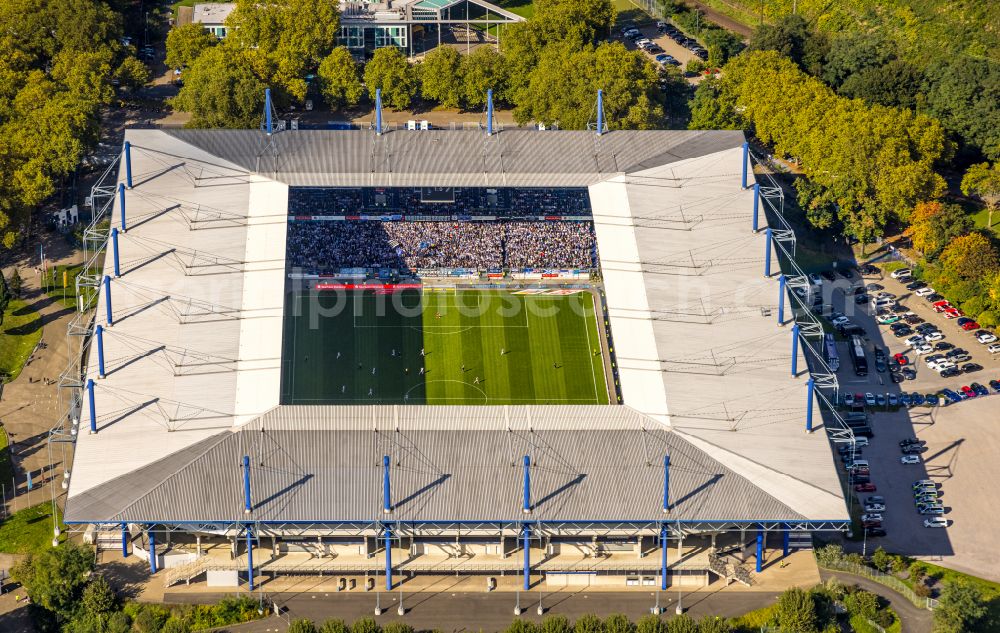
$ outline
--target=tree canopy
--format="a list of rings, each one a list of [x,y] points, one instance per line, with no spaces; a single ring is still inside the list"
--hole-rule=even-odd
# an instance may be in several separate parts
[[[1000,205],[1000,160],[992,165],[988,163],[981,163],[970,166],[963,178],[961,184],[961,190],[965,195],[980,198],[989,210],[988,227],[992,227],[992,214]]]
[[[228,34],[225,46],[239,48],[251,55],[245,59],[252,61],[256,70],[264,79],[278,87],[292,99],[305,100],[307,88],[306,75],[315,69],[335,49],[339,28],[339,5],[334,2],[317,2],[313,0],[236,0],[236,7],[227,20]]]
[[[263,113],[265,85],[242,53],[225,47],[214,47],[205,51],[187,72],[184,85],[173,101],[174,107],[192,113],[190,127],[247,128],[256,127]]]
[[[981,588],[967,581],[954,580],[946,583],[934,612],[934,633],[961,633],[977,630],[976,625],[986,616],[988,609]]]
[[[333,109],[358,105],[364,91],[360,78],[359,67],[346,47],[337,47],[320,64],[317,75],[319,79],[321,92],[328,105]]]
[[[201,24],[193,23],[174,27],[170,30],[166,39],[166,65],[172,68],[185,68],[193,65],[202,52],[218,43],[218,38],[206,31]]]
[[[44,550],[40,553],[29,555],[12,569],[12,576],[24,586],[35,603],[62,618],[70,618],[76,610],[87,583],[87,577],[94,568],[94,554],[87,548],[68,542],[59,547]]]
[[[384,104],[396,110],[406,110],[417,93],[418,84],[416,71],[409,63],[403,53],[395,47],[385,47],[376,50],[370,61],[366,64],[364,72],[364,80],[368,90],[370,98],[374,100],[377,89],[381,89],[382,99]]]
[[[447,108],[459,108],[463,102],[463,84],[460,68],[463,60],[461,55],[455,48],[448,46],[441,46],[428,53],[420,67],[421,81],[421,93],[424,98],[434,101]]]
[[[906,221],[917,202],[940,197],[946,183],[934,170],[935,163],[949,156],[950,148],[941,126],[934,119],[908,110],[872,105],[840,97],[816,78],[808,76],[791,61],[773,51],[753,51],[734,58],[725,67],[722,77],[704,89],[714,91],[714,98],[696,99],[692,114],[692,126],[751,128],[761,141],[773,146],[779,156],[790,156],[800,164],[809,181],[799,188],[800,202],[814,226],[828,226],[833,216],[843,224],[846,233],[867,242],[883,234],[887,222],[894,218]]]
[[[974,223],[960,206],[952,204],[945,204],[938,201],[918,203],[913,212],[907,232],[914,247],[921,252],[927,261],[933,261],[952,240],[968,233],[974,228]]]

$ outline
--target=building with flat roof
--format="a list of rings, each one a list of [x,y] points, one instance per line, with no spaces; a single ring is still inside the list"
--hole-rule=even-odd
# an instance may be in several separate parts
[[[226,22],[229,16],[235,8],[235,3],[204,3],[194,5],[191,22],[202,25],[208,31],[220,39],[224,39],[227,35],[228,29]]]
[[[263,571],[384,575],[389,588],[405,573],[521,574],[529,582],[559,583],[570,570],[594,582],[626,584],[633,577],[704,585],[716,577],[752,582],[741,562],[752,552],[759,566],[767,543],[787,550],[794,535],[845,530],[851,523],[826,430],[819,418],[811,429],[814,388],[792,309],[784,320],[785,286],[765,218],[758,210],[744,137],[739,131],[547,131],[507,129],[489,134],[477,130],[289,131],[269,136],[250,130],[129,130],[114,195],[105,208],[112,233],[96,260],[106,275],[97,277],[93,341],[85,348],[78,405],[65,422],[75,445],[64,521],[104,544],[149,557],[153,572],[166,567],[167,584],[210,574],[211,582],[232,585]],[[588,188],[621,405],[280,405],[289,189],[304,186],[370,189],[384,187]],[[689,548],[686,556],[667,555],[668,543]]]

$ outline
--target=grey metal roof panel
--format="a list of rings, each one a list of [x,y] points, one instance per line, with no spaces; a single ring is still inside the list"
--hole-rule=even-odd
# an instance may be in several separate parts
[[[254,521],[268,522],[369,522],[382,518],[382,455],[390,455],[394,521],[514,521],[522,519],[523,455],[531,455],[532,520],[580,522],[587,521],[662,520],[663,455],[671,453],[672,520],[716,520],[725,521],[798,520],[804,518],[664,426],[626,407],[521,406],[517,407],[353,406],[282,406],[233,432],[227,431],[74,499],[67,509],[66,520],[96,522],[206,522],[247,520],[243,510],[242,455],[250,456]]]
[[[530,129],[510,128],[489,137],[477,130],[388,131],[379,137],[369,130],[300,130],[277,133],[271,138],[278,157],[272,160],[266,137],[256,130],[166,130],[169,135],[252,171],[259,170],[293,186],[424,186],[439,185],[464,186],[586,186],[618,173],[656,166],[737,146],[744,141],[741,131],[689,131],[685,130],[613,131],[599,137],[594,132],[566,130],[539,131]]]

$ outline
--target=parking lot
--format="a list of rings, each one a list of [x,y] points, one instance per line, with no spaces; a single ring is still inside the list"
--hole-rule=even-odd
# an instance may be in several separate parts
[[[888,535],[849,545],[852,549],[872,551],[880,545],[891,551],[928,559],[982,577],[1000,581],[1000,553],[994,548],[992,513],[1000,501],[1000,491],[994,483],[1000,476],[1000,439],[994,428],[1000,423],[1000,394],[989,388],[990,394],[944,406],[889,407],[867,407],[874,434],[870,446],[863,448],[861,458],[870,461],[871,481],[878,491],[858,494],[859,502],[874,494],[887,498],[882,524]],[[841,312],[864,331],[869,372],[864,378],[855,375],[846,340],[836,343],[841,362],[837,375],[842,395],[848,393],[894,394],[909,393],[934,394],[945,388],[956,390],[977,381],[988,388],[991,380],[1000,380],[1000,354],[989,354],[986,345],[977,342],[973,333],[961,330],[954,319],[947,319],[933,310],[931,303],[907,290],[904,284],[886,275],[861,278],[855,273],[852,280],[824,281],[823,295],[827,310]],[[921,355],[913,354],[903,338],[895,338],[887,325],[876,324],[870,305],[855,305],[853,294],[856,285],[876,283],[914,314],[937,327],[944,336],[942,340],[969,351],[972,361],[984,369],[946,379],[927,367]],[[917,513],[911,489],[914,480],[930,479],[936,482],[949,524],[947,529],[923,528],[923,516]],[[890,365],[894,354],[905,353],[914,379],[893,384],[889,371],[876,371],[874,347],[886,349]],[[901,464],[900,440],[914,437],[927,443],[920,464]]]
[[[640,33],[642,38],[648,39],[662,49],[664,53],[672,56],[679,62],[682,70],[686,67],[688,62],[698,58],[693,52],[675,41],[665,33],[661,33],[657,28],[656,23],[633,25]],[[625,37],[620,28],[617,36],[629,50],[637,50],[636,39]],[[646,54],[655,63],[656,53],[647,53]]]

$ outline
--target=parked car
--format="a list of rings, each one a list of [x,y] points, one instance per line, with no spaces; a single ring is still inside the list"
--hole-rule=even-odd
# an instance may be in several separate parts
[[[864,483],[857,483],[854,487],[855,492],[874,492],[878,489],[875,484],[868,482]]]
[[[994,379],[989,382],[989,385],[995,392],[1000,393],[1000,380],[998,380]]]
[[[996,342],[997,338],[995,334],[986,330],[981,330],[977,332],[976,331],[975,336],[978,342],[982,344],[987,344]]]
[[[987,347],[987,351],[991,354],[993,354],[1000,353],[1000,343],[994,343],[996,344],[992,344]]]
[[[990,392],[985,386],[979,383],[971,383],[969,386],[972,390],[976,392],[978,396],[988,396]]]
[[[982,370],[983,368],[982,366],[976,363],[967,363],[963,365],[962,364],[961,369],[963,373],[972,373],[977,372]]]
[[[869,522],[880,522],[884,520],[882,515],[879,513],[865,513],[867,514],[862,514],[861,519],[862,523]]]
[[[916,280],[906,285],[906,289],[912,291],[916,291],[926,287],[926,283],[920,280]]]
[[[965,399],[972,399],[976,398],[978,394],[976,394],[974,390],[972,390],[970,386],[962,386],[960,389],[960,395]]]
[[[886,510],[886,506],[882,504],[872,503],[866,503],[863,507],[866,513],[875,513],[882,512]]]
[[[920,297],[925,297],[935,293],[934,289],[928,286],[924,286],[916,290],[914,294]]]
[[[900,459],[900,463],[906,465],[912,465],[921,463],[921,459],[919,455],[903,455]]]
[[[954,349],[955,346],[951,343],[942,341],[936,343],[934,347],[935,351],[941,351]]]
[[[901,353],[897,353],[892,356],[897,365],[902,366],[909,364],[909,360],[907,356]]]
[[[868,537],[884,537],[888,535],[885,529],[881,527],[865,527],[865,532]]]
[[[905,268],[901,268],[903,269],[898,269],[890,273],[890,277],[894,279],[904,278],[905,277],[910,277],[912,274],[912,270]]]
[[[870,407],[876,405],[876,399],[873,393],[869,392],[864,394],[865,404]]]
[[[948,520],[942,517],[933,517],[928,519],[925,519],[923,523],[925,528],[948,528]]]
[[[893,393],[889,393],[887,396],[887,402],[889,406],[898,406],[899,402],[897,394]]]

